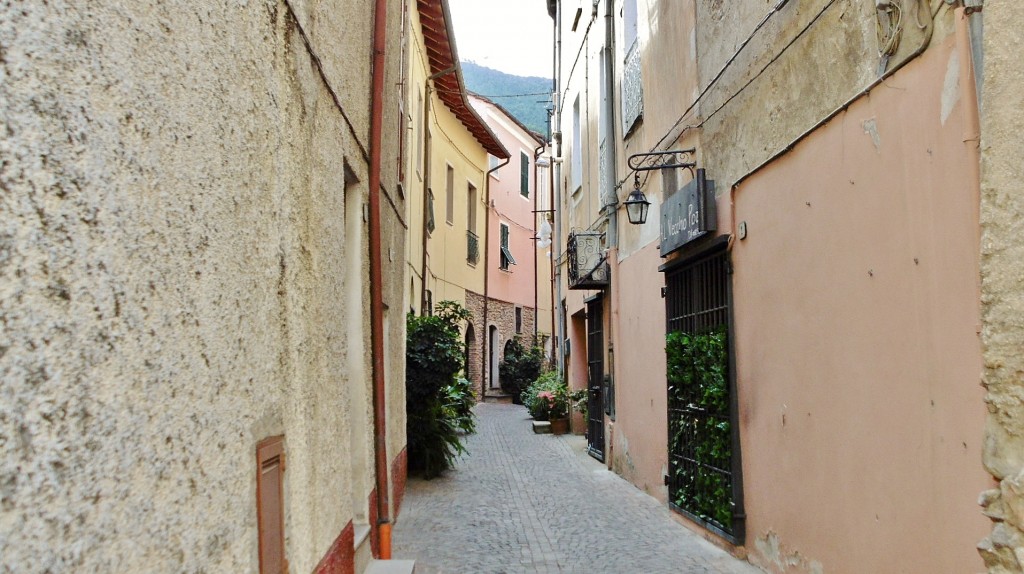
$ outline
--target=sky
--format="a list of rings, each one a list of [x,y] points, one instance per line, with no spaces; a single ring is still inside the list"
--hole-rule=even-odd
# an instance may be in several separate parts
[[[552,19],[548,16],[546,0],[448,0],[459,58],[510,74],[522,76],[536,76],[548,78],[552,77]]]

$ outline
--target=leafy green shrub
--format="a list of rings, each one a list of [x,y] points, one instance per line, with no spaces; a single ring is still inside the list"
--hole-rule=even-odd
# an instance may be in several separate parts
[[[542,421],[549,420],[553,413],[557,419],[558,412],[552,413],[552,398],[559,392],[567,396],[567,391],[557,372],[552,371],[543,374],[527,386],[521,395],[522,403],[528,410],[530,414],[535,420]],[[540,397],[541,393],[549,393],[552,397]]]
[[[500,385],[503,391],[511,395],[515,404],[522,404],[522,392],[530,383],[539,377],[543,358],[543,352],[537,345],[525,347],[518,336],[508,342],[504,358],[499,364]]]
[[[465,350],[459,329],[460,323],[469,317],[469,313],[458,304],[450,301],[444,301],[436,305],[436,315],[418,317],[411,314],[407,316],[406,386],[408,459],[410,472],[422,474],[426,478],[432,478],[451,468],[455,457],[465,451],[459,435],[459,429],[465,430],[463,417],[465,396],[461,396],[461,387],[455,377],[463,368]]]
[[[729,469],[731,457],[731,430],[729,418],[728,359],[727,333],[723,327],[702,333],[673,332],[668,334],[666,347],[669,408],[673,415],[669,421],[670,453],[691,452],[697,466],[692,468],[684,468],[673,461],[671,494],[673,503],[705,520],[713,521],[726,530],[731,530],[733,509],[730,477],[714,469]]]
[[[457,377],[453,383],[442,388],[444,400],[445,416],[454,422],[455,426],[464,433],[475,433],[475,416],[472,409],[476,402],[474,397],[472,383],[464,377]]]

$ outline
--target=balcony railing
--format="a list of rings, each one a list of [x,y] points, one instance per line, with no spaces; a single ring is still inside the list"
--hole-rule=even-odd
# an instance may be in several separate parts
[[[472,265],[476,265],[479,260],[479,237],[473,232],[467,230],[467,262]]]
[[[605,259],[601,233],[597,232],[585,231],[587,232],[574,232],[569,235],[567,249],[569,289],[600,289],[609,286],[609,267]]]

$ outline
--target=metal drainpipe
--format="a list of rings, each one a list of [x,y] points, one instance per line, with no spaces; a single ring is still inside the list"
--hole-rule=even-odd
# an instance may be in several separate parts
[[[539,297],[537,285],[539,267],[537,253],[537,226],[536,221],[538,214],[538,200],[539,192],[538,159],[547,145],[543,144],[534,149],[533,167],[534,187],[533,204],[534,208],[532,220],[532,230],[534,241],[533,259],[534,265],[534,279],[533,283],[534,299],[534,342],[536,343],[539,332],[539,319],[538,315],[539,307]]]
[[[484,331],[482,351],[481,390],[481,401],[483,401],[488,387],[489,375],[487,368],[489,361],[488,351],[489,347],[490,331],[488,326],[489,296],[489,248],[490,226],[490,174],[510,163],[511,156],[502,163],[488,170],[485,175],[484,184],[485,213],[484,258],[484,296],[483,325]]]
[[[562,1],[556,3],[556,13],[553,26],[554,30],[555,48],[553,56],[553,91],[555,95],[553,103],[554,113],[552,137],[553,151],[552,158],[553,184],[553,194],[555,215],[554,243],[558,245],[557,252],[553,252],[554,278],[557,310],[556,315],[557,323],[556,327],[558,348],[557,353],[559,378],[564,380],[565,374],[565,334],[563,328],[564,323],[562,305],[561,269],[562,243],[561,222],[562,218],[561,207],[561,167],[562,163],[561,152],[561,100],[560,96],[561,48]]]
[[[983,8],[984,0],[965,0],[964,5],[968,16],[969,36],[975,83],[977,101],[979,110],[982,103],[983,71],[984,66],[983,33]]]
[[[608,225],[608,243],[610,248],[618,247],[617,211],[619,203],[614,183],[618,181],[617,174],[617,160],[615,130],[616,124],[614,98],[614,62],[615,58],[614,15],[613,2],[607,0],[605,19],[605,89],[607,94],[605,111],[608,123],[607,141],[609,153],[608,164],[610,173],[608,179],[613,186],[610,190],[601,190],[606,202],[602,207],[607,209]]]
[[[382,122],[383,122],[387,0],[375,0],[372,66],[369,193],[369,238],[371,317],[371,344],[373,388],[375,479],[377,495],[378,536],[380,558],[386,560],[391,558],[391,534],[386,425],[386,386],[384,364],[381,221],[380,209]]]

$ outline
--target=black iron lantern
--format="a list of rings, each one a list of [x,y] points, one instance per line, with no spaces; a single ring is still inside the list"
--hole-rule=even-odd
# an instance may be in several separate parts
[[[650,204],[646,199],[640,188],[639,176],[637,175],[634,189],[629,195],[624,204],[627,212],[627,216],[630,223],[635,225],[644,224],[646,221]]]

